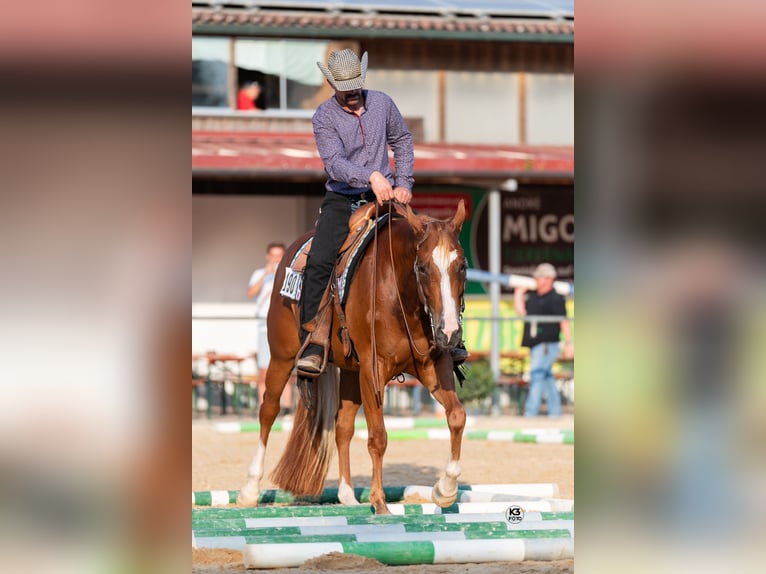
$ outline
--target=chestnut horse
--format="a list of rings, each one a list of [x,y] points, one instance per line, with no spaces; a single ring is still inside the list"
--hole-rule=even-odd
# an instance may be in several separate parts
[[[466,278],[466,261],[458,236],[466,215],[462,199],[452,219],[440,220],[414,213],[410,207],[394,209],[403,217],[392,218],[378,230],[374,241],[367,247],[348,290],[345,311],[349,335],[358,359],[344,356],[343,346],[338,336],[338,315],[334,314],[331,349],[334,359],[323,374],[312,382],[311,408],[305,408],[308,393],[302,392],[288,444],[271,478],[276,485],[297,495],[318,495],[323,488],[335,441],[340,465],[339,501],[345,504],[357,504],[351,478],[349,448],[358,409],[363,404],[368,431],[368,450],[372,460],[372,478],[369,499],[377,514],[389,514],[383,489],[383,458],[388,443],[383,414],[384,384],[402,372],[417,377],[445,409],[450,433],[450,458],[443,473],[434,486],[431,497],[441,507],[451,506],[456,498],[465,411],[456,394],[452,360],[449,351],[461,342],[460,316]],[[299,347],[299,310],[296,303],[279,295],[286,266],[308,235],[291,244],[278,268],[267,322],[271,361],[268,368],[264,398],[260,410],[260,442],[250,467],[246,485],[239,490],[238,505],[257,505],[269,432],[280,410],[279,398],[294,367]]]

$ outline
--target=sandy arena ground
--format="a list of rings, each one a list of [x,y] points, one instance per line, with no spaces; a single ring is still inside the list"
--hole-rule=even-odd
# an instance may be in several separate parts
[[[558,483],[560,498],[574,499],[574,445],[555,445],[469,440],[463,442],[460,484],[521,483]],[[388,574],[570,573],[574,571],[574,560],[543,562],[420,565],[414,566],[385,566],[371,559],[353,556],[331,555],[309,561],[299,568],[264,570],[245,570],[239,551],[201,549],[192,551],[192,574],[230,574],[235,572],[307,574],[323,570],[341,570],[350,573],[386,570]],[[228,417],[214,417],[211,422],[201,417],[192,421],[192,491],[239,489],[246,480],[247,468],[256,449],[258,433],[222,434],[214,431],[210,423],[222,420],[253,420]],[[449,441],[425,440],[395,441],[391,440],[384,461],[384,485],[432,485],[440,475],[449,457]],[[547,428],[574,429],[574,418],[571,405],[563,416],[555,421],[542,416],[530,420],[515,416],[475,417],[473,428],[491,428],[501,430],[529,428]],[[364,440],[354,438],[351,445],[352,473],[355,487],[370,485],[371,463]],[[268,478],[286,443],[287,433],[275,432],[270,437],[265,463],[267,476],[262,480],[262,489],[275,488]],[[325,487],[336,487],[338,483],[337,463],[333,460]]]

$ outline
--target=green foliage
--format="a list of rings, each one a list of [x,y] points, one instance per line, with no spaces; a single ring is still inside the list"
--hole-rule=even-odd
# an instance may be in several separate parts
[[[477,404],[486,398],[492,395],[495,387],[494,377],[488,360],[484,359],[464,363],[466,378],[462,387],[458,386],[457,391],[458,397],[463,404]]]

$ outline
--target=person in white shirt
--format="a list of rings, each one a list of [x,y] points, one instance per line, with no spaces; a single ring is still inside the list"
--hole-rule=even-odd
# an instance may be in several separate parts
[[[255,270],[251,276],[247,293],[249,298],[255,298],[256,304],[256,317],[258,324],[258,332],[257,363],[259,370],[259,379],[257,385],[259,400],[259,405],[263,403],[266,375],[270,359],[270,351],[267,336],[267,318],[276,270],[285,252],[285,245],[280,242],[272,242],[267,245],[266,252],[266,263],[264,267]],[[285,387],[280,401],[282,406],[281,414],[292,414],[292,387],[293,379]]]

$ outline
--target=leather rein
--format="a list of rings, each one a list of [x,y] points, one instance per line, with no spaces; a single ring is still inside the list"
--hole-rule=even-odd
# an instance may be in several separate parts
[[[376,392],[376,400],[379,408],[382,404],[381,389],[379,378],[375,323],[376,314],[375,309],[377,279],[378,233],[378,226],[376,225],[374,230],[373,243],[373,288],[371,292],[371,304],[370,304],[372,319],[370,326],[371,330],[370,337],[372,354],[375,362],[373,366],[373,386]],[[392,202],[388,201],[388,214],[389,252],[397,298],[406,330],[411,350],[421,357],[427,356],[435,348],[432,341],[425,352],[420,350],[413,338],[407,319],[398,285],[393,249],[392,232]],[[416,272],[416,280],[419,291],[422,295],[422,288],[419,277]],[[379,214],[379,205],[376,200],[375,211],[375,217],[377,221]]]

